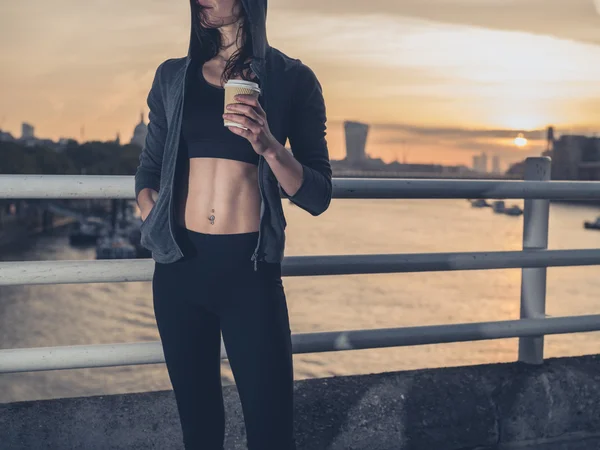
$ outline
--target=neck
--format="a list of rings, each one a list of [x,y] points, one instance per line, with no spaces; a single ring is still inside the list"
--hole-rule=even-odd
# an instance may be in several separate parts
[[[243,44],[243,36],[239,32],[242,21],[238,20],[230,24],[224,25],[218,29],[221,33],[222,41],[221,49],[219,50],[218,57],[228,60],[236,51],[240,49]],[[239,33],[239,39],[237,38]]]

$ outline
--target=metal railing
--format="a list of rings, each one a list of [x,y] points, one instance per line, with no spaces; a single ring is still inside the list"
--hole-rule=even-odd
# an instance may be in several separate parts
[[[483,340],[519,337],[519,361],[540,365],[543,361],[544,335],[580,332],[600,331],[600,315],[545,318],[546,267],[600,265],[600,249],[564,250],[548,250],[549,199],[600,199],[600,182],[564,182],[550,181],[550,158],[529,158],[526,163],[525,181],[381,179],[334,179],[334,198],[389,199],[424,199],[477,198],[496,199],[525,198],[523,237],[523,251],[415,254],[394,254],[286,257],[282,264],[282,276],[303,276],[522,268],[520,320],[379,329],[293,334],[293,353],[307,353]],[[0,373],[160,363],[165,361],[160,341],[0,350]],[[153,260],[129,260],[8,262],[0,262],[0,285],[49,284],[150,281],[153,273]],[[0,199],[39,198],[116,198],[133,199],[133,176],[82,176],[0,175]],[[228,357],[222,345],[222,358]]]

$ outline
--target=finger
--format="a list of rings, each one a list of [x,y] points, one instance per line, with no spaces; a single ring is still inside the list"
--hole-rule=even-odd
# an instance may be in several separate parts
[[[257,112],[254,108],[248,105],[242,104],[227,104],[227,110],[230,111],[243,114],[247,116],[261,125],[264,125],[264,120]]]
[[[252,120],[246,116],[238,114],[232,114],[226,113],[228,114],[223,114],[223,118],[239,124],[247,128],[253,133],[257,134],[260,133],[261,127],[256,121]]]
[[[234,98],[234,99],[243,103],[251,106],[255,108],[258,113],[264,115],[264,111],[257,97],[252,95],[244,94],[237,94]]]
[[[238,94],[234,96],[234,99],[243,103],[246,104],[253,106],[257,106],[259,102],[257,98],[253,95],[245,94]]]
[[[252,106],[257,112],[260,116],[265,117],[266,117],[266,114],[259,101],[257,97],[251,95],[243,94],[239,94],[234,97],[234,98],[238,99],[244,103]]]
[[[255,107],[254,106],[255,111],[260,115],[258,116],[264,117],[266,120],[266,113],[262,107],[262,106],[259,101],[255,102],[257,103]]]

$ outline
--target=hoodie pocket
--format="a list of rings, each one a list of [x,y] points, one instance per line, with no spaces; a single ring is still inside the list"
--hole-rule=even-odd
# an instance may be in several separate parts
[[[152,220],[153,216],[154,213],[157,208],[157,202],[156,202],[149,213],[145,220],[141,223],[140,228],[140,230],[146,227],[147,224]]]
[[[161,250],[156,246],[160,243],[158,237],[164,234],[164,230],[168,228],[168,217],[166,217],[168,212],[164,206],[166,204],[163,200],[164,197],[159,196],[157,201],[145,220],[142,223],[140,227],[140,232],[141,236],[140,241],[141,245],[147,249],[152,251],[157,250]]]

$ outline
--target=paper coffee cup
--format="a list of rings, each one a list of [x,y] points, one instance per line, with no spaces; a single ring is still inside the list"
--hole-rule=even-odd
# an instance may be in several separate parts
[[[254,95],[257,99],[261,92],[258,84],[250,81],[242,80],[229,80],[224,86],[225,92],[224,109],[224,113],[234,113],[226,109],[227,105],[240,102],[234,99],[235,95],[243,94],[246,95]],[[247,129],[240,124],[224,119],[224,126],[233,126],[245,129]]]

